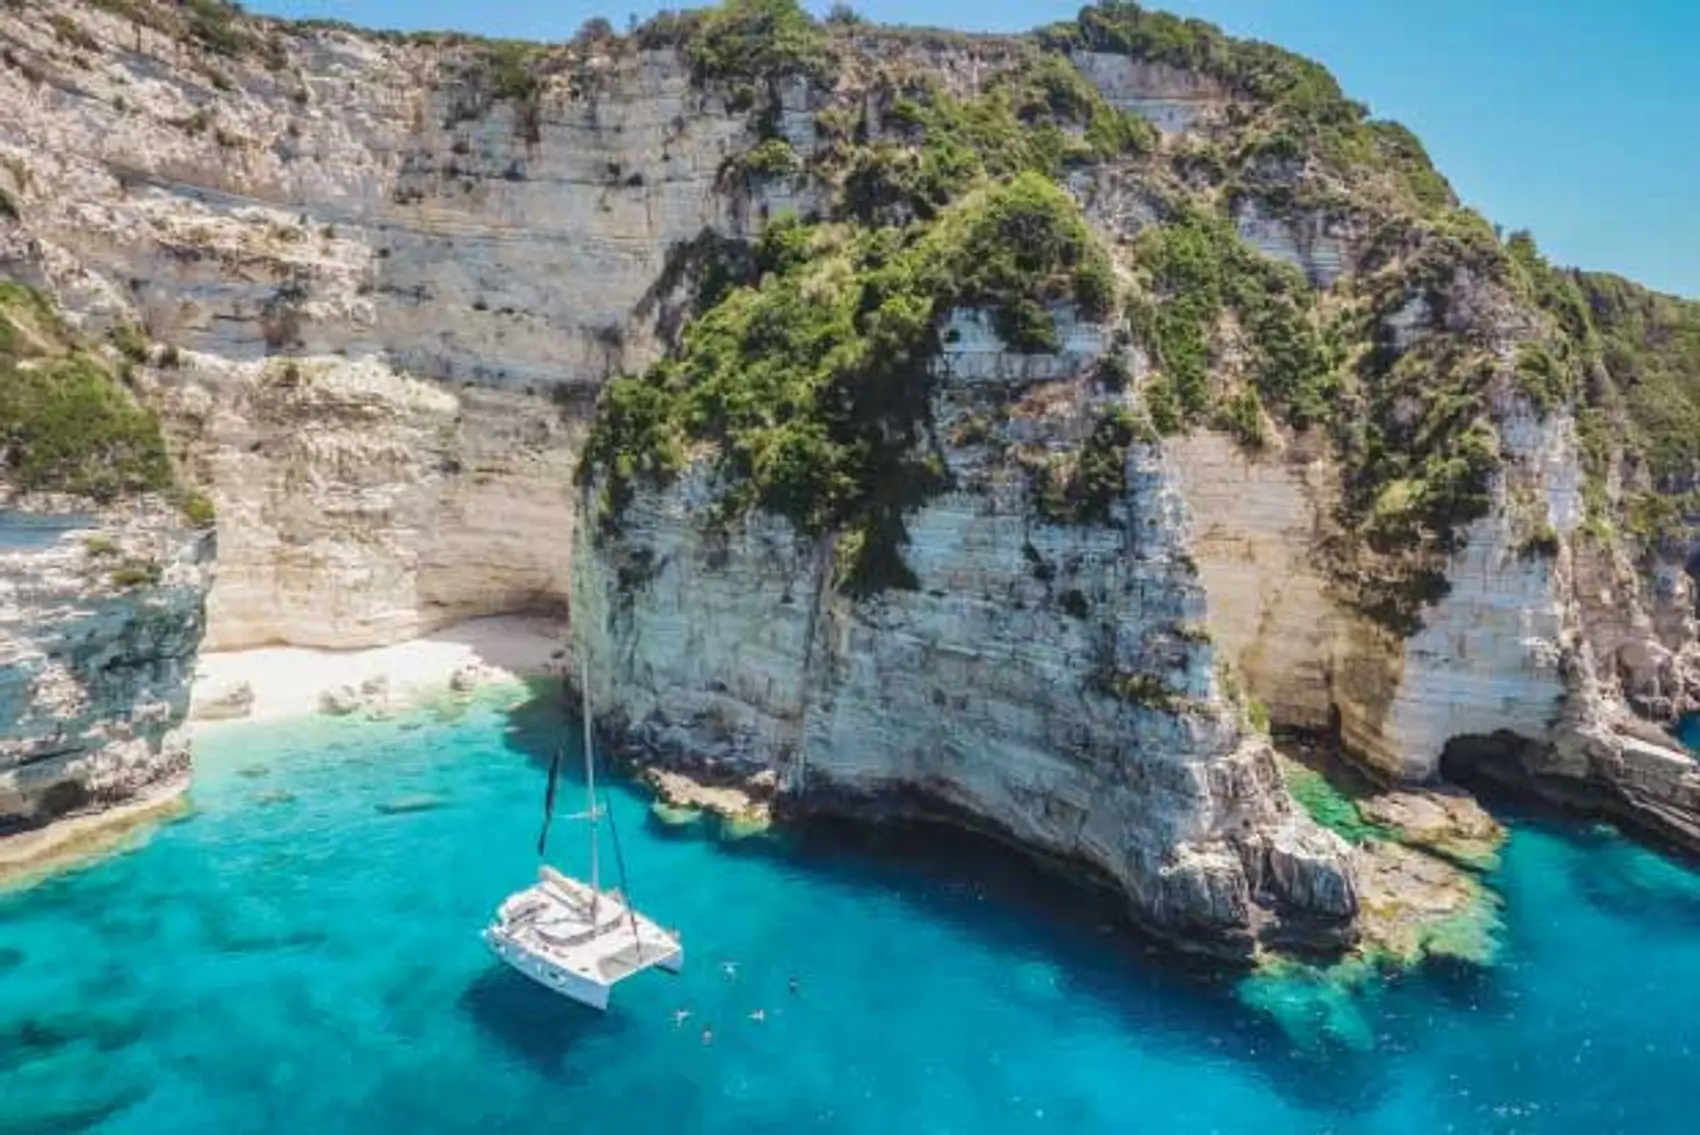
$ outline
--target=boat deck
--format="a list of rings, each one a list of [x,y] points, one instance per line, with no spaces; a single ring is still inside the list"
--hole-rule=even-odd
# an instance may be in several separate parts
[[[605,987],[656,965],[676,971],[682,963],[682,949],[677,938],[643,915],[632,912],[617,893],[594,894],[588,886],[545,867],[540,882],[505,901],[495,923],[488,932],[495,944],[512,948],[549,970],[556,970]],[[511,961],[509,953],[498,950]]]

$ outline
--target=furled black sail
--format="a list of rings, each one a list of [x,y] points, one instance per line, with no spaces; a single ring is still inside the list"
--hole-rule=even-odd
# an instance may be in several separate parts
[[[549,769],[544,807],[544,818],[538,842],[538,854],[540,858],[546,858],[546,845],[552,819],[561,760],[565,743],[563,739],[558,742]]]

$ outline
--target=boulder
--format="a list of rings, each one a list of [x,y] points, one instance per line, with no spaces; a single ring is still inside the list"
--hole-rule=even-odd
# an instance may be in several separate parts
[[[349,685],[341,685],[324,690],[320,696],[320,712],[335,716],[347,716],[359,711],[363,704],[363,699],[360,691]]]
[[[241,719],[251,715],[255,700],[255,693],[250,683],[243,681],[215,688],[193,699],[191,717],[196,720],[209,721]]]

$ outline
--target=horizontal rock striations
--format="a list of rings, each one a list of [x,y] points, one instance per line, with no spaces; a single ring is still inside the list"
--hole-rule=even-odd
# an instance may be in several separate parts
[[[124,387],[160,414],[178,478],[216,511],[218,564],[206,602],[206,646],[364,646],[399,641],[469,616],[569,604],[603,704],[644,748],[777,771],[780,799],[945,813],[1107,875],[1152,925],[1221,947],[1349,937],[1356,890],[1341,848],[1293,811],[1261,739],[1268,725],[1330,733],[1380,779],[1417,782],[1471,768],[1695,842],[1695,779],[1664,729],[1700,705],[1692,546],[1691,309],[1613,278],[1562,272],[1461,206],[1408,131],[1367,117],[1315,63],[1122,3],[1021,38],[816,26],[782,0],[750,0],[549,47],[255,20],[212,4],[27,0],[0,10],[0,276],[49,293]],[[15,722],[4,807],[15,824],[136,788],[181,766],[176,668],[193,659],[211,548],[155,489],[65,520],[53,543],[7,551]],[[157,566],[120,587],[94,569],[88,542],[110,537]],[[767,279],[796,285],[760,319],[749,318]],[[85,740],[54,755],[48,722]]]

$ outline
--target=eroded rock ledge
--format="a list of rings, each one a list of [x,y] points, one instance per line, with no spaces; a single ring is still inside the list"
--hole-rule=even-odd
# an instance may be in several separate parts
[[[60,819],[96,812],[186,785],[189,760],[186,720],[214,551],[212,534],[192,528],[171,503],[146,499],[103,510],[81,500],[9,498],[0,505],[0,836],[26,831]]]
[[[1039,854],[1083,865],[1121,888],[1140,921],[1184,943],[1244,957],[1261,945],[1334,945],[1350,940],[1357,901],[1345,845],[1291,804],[1267,743],[1247,729],[1202,625],[1208,608],[1187,549],[1188,517],[1155,448],[1131,444],[1107,524],[1057,523],[1036,512],[1015,449],[1079,437],[1117,397],[1094,384],[1091,365],[1105,338],[1082,326],[1063,334],[1064,355],[1024,358],[1007,350],[972,312],[953,320],[932,411],[944,459],[956,486],[908,516],[906,558],[916,585],[859,599],[840,590],[831,542],[802,538],[788,521],[759,512],[726,527],[703,524],[714,488],[700,468],[667,489],[640,492],[623,511],[617,533],[577,534],[573,629],[576,653],[589,661],[593,700],[619,743],[651,760],[716,764],[747,776],[766,771],[778,779],[777,805],[968,821]],[[1116,682],[1115,675],[1161,675],[1159,679]]]

